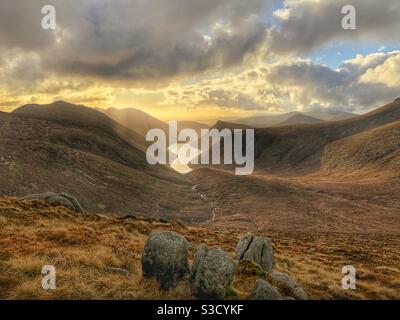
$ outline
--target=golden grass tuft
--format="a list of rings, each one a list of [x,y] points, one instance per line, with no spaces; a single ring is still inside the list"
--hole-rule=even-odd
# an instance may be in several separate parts
[[[6,226],[8,221],[6,217],[4,216],[0,216],[0,227]]]

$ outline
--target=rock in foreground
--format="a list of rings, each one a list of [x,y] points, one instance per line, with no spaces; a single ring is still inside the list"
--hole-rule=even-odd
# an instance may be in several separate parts
[[[155,232],[150,235],[145,246],[142,256],[142,266],[143,276],[148,277],[155,277],[159,282],[162,289],[171,290],[175,288],[177,284],[177,282],[184,278],[189,272],[188,253],[190,247],[189,243],[185,238],[174,232]]]
[[[275,272],[270,275],[270,276],[277,285],[284,291],[287,296],[292,297],[297,300],[308,300],[308,296],[304,289],[297,283],[298,282],[288,275],[284,273],[279,272]]]
[[[193,293],[197,298],[204,299],[224,299],[226,292],[226,290],[231,283],[233,279],[236,266],[236,262],[225,252],[219,248],[208,248],[205,244],[201,244],[197,250],[195,258],[193,263],[191,275],[191,284]]]
[[[245,260],[249,260],[254,262],[261,266],[264,271],[269,272],[273,271],[274,264],[273,249],[271,240],[267,238],[256,236],[247,235],[240,240],[236,248],[236,260],[240,261]]]
[[[282,297],[278,289],[279,288],[274,287],[264,280],[260,279],[259,278],[256,282],[255,288],[249,298],[249,299],[254,300],[278,300],[282,299]]]
[[[59,193],[47,192],[48,193],[37,194],[33,194],[22,197],[17,198],[17,200],[21,201],[26,200],[41,200],[45,201],[50,204],[55,205],[60,205],[79,213],[84,212],[84,209],[76,198],[64,192],[63,193]]]

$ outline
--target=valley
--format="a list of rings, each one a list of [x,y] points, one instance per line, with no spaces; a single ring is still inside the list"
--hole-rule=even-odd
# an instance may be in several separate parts
[[[191,165],[187,173],[181,174],[164,165],[150,166],[146,160],[143,135],[135,130],[133,117],[129,128],[96,110],[63,102],[43,106],[25,106],[12,113],[0,113],[0,134],[2,141],[0,148],[0,215],[2,271],[0,296],[4,298],[110,298],[115,299],[192,298],[189,288],[182,284],[173,292],[158,291],[156,282],[143,279],[140,273],[140,256],[146,237],[154,230],[177,231],[196,244],[203,242],[232,252],[239,238],[249,232],[273,239],[277,260],[277,269],[294,275],[314,299],[398,299],[400,271],[397,267],[400,232],[400,183],[399,168],[400,102],[394,102],[365,115],[339,121],[255,129],[255,173],[247,176],[236,176],[232,166],[211,165],[201,166]],[[29,276],[47,258],[62,267],[61,289],[54,297],[37,290]],[[34,200],[16,201],[17,196],[48,191],[70,193],[79,199],[87,214],[75,214],[65,208]],[[342,265],[353,265],[358,269],[359,291],[343,291],[340,286]],[[247,297],[251,289],[248,275],[236,275],[234,285],[238,295],[230,299]],[[240,124],[219,122],[213,127],[221,129],[250,128]],[[110,268],[128,270],[132,277],[129,281],[120,275],[109,274]],[[95,273],[96,281],[103,287],[100,291],[84,278]],[[19,275],[13,281],[10,272]]]

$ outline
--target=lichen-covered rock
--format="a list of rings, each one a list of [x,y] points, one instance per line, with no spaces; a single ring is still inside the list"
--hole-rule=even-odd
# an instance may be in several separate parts
[[[257,279],[255,287],[249,298],[249,299],[254,300],[278,300],[282,299],[282,296],[277,288],[269,284],[269,283],[264,280],[260,279]]]
[[[26,200],[42,200],[50,204],[55,205],[60,205],[65,207],[71,210],[79,213],[84,212],[84,209],[76,198],[64,192],[60,193],[46,192],[48,193],[37,194],[33,194],[17,198],[17,200],[21,201]]]
[[[180,235],[174,232],[154,232],[149,236],[142,255],[142,269],[144,277],[155,277],[158,281],[162,289],[171,290],[175,288],[177,284],[177,282],[184,278],[189,272],[188,254],[190,245],[186,239]]]
[[[308,296],[304,289],[298,283],[298,282],[288,275],[284,273],[279,272],[275,272],[271,274],[270,273],[270,277],[274,282],[276,284],[282,289],[287,296],[292,297],[297,300],[308,300]]]
[[[299,300],[308,300],[308,296],[304,289],[300,286],[299,286],[295,288],[294,288],[291,295],[294,299]]]
[[[254,262],[261,266],[264,271],[269,272],[273,271],[274,264],[273,249],[271,240],[267,238],[256,236],[247,235],[240,240],[236,248],[236,260],[240,261],[243,260],[249,260]]]
[[[197,298],[204,299],[223,299],[226,293],[226,289],[230,286],[234,276],[236,266],[236,262],[225,252],[219,248],[208,248],[205,244],[201,244],[197,250],[192,267],[191,276],[191,285],[193,293]]]

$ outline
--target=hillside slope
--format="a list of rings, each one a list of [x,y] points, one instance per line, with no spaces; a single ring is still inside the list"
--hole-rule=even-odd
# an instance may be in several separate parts
[[[100,129],[104,131],[115,132],[134,146],[139,149],[144,150],[145,141],[142,135],[137,132],[122,125],[92,108],[80,105],[76,105],[61,101],[57,101],[53,103],[45,105],[40,105],[34,104],[21,106],[11,113],[23,117],[45,120],[48,120],[57,123],[79,127],[94,128]]]
[[[400,120],[400,102],[393,102],[368,114],[341,121],[310,125],[260,129],[256,130],[256,139],[255,143],[256,155],[256,170],[260,171],[264,171],[275,174],[291,174],[294,172],[311,172],[319,169],[321,165],[321,157],[323,152],[323,148],[330,143],[362,132],[371,129],[386,125]]]
[[[168,132],[168,125],[164,122],[140,110],[133,108],[124,108],[120,109],[114,108],[110,108],[105,110],[100,110],[103,112],[109,117],[114,120],[120,123],[130,129],[136,131],[140,135],[142,139],[145,139],[147,132],[152,129],[156,128]]]
[[[119,109],[115,108],[111,108],[104,110],[99,108],[98,110],[104,113],[112,119],[129,128],[140,134],[144,140],[149,130],[154,129],[160,129],[164,131],[168,137],[169,133],[169,128],[168,123],[160,120],[140,110],[133,108],[123,108]],[[193,121],[177,121],[178,131],[185,129],[194,129],[199,135],[202,129],[209,129],[208,125],[201,123]],[[149,143],[145,143],[146,147]]]
[[[212,203],[214,224],[226,228],[233,225],[251,230],[271,230],[290,231],[299,230],[311,232],[325,231],[344,233],[362,232],[367,233],[396,233],[400,226],[400,142],[400,103],[394,102],[368,114],[343,121],[312,125],[292,126],[264,129],[256,129],[256,147],[255,174],[250,176],[235,176],[231,166],[210,166],[203,168],[194,165],[195,170],[186,175]]]
[[[399,176],[400,160],[400,120],[386,125],[365,131],[349,137],[341,139],[327,145],[324,149],[321,158],[321,171],[328,172],[333,175],[357,174],[372,177],[378,177],[383,175],[394,176]]]
[[[27,106],[11,114],[0,114],[0,138],[2,142],[0,146],[0,194],[23,196],[30,193],[55,192],[67,192],[80,197],[83,205],[87,210],[105,211],[126,214],[144,214],[150,216],[183,219],[190,221],[205,220],[209,218],[208,205],[191,189],[191,185],[179,174],[166,166],[149,166],[143,151],[131,144],[132,135],[130,130],[121,126],[97,111],[82,107],[57,103],[49,106]],[[120,132],[128,133],[128,138]]]

